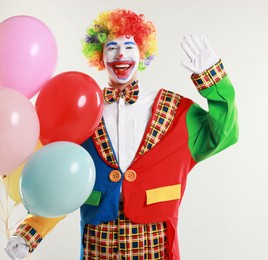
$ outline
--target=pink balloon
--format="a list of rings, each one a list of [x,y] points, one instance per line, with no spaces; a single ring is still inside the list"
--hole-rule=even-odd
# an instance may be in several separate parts
[[[25,161],[34,150],[38,141],[40,129],[38,117],[34,107],[26,97],[13,89],[0,87],[0,175],[8,175]]]
[[[42,22],[34,17],[21,15],[22,16],[14,16],[7,19],[0,23],[0,86],[5,87],[12,88],[20,92],[27,97],[30,98],[34,96],[52,76],[55,70],[57,61],[57,47],[55,39],[48,27]]]

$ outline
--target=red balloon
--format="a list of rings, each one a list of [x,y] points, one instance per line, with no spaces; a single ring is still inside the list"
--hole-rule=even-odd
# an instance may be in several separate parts
[[[86,140],[95,130],[101,120],[103,109],[103,103],[102,92],[95,80],[89,76],[80,72],[71,71],[59,74],[50,79],[41,90],[36,101],[36,108],[40,123],[40,140],[43,145],[57,141],[68,141],[80,144]]]

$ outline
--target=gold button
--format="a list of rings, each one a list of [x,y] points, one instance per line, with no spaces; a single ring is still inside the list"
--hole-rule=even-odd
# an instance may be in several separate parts
[[[125,179],[129,182],[131,182],[135,181],[135,180],[137,177],[137,175],[135,171],[133,170],[127,170],[124,175]]]
[[[121,174],[118,170],[114,170],[110,172],[109,177],[110,181],[114,182],[118,182],[121,178]]]

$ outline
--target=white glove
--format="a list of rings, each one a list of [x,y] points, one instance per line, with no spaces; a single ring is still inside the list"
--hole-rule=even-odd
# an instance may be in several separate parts
[[[20,259],[24,259],[29,253],[29,247],[23,238],[19,236],[13,236],[15,237],[11,237],[11,238],[8,242],[5,248],[5,250],[9,257],[14,260]]]
[[[183,41],[181,45],[183,49],[187,55],[190,59],[190,61],[186,62],[182,62],[181,65],[195,74],[199,74],[210,68],[212,66],[216,64],[219,60],[218,56],[215,52],[211,47],[206,37],[202,35],[198,36],[194,34],[192,34],[192,35],[184,37]]]

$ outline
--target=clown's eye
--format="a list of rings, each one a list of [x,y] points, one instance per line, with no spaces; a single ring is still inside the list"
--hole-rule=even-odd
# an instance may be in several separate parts
[[[117,50],[117,47],[108,47],[108,51],[112,51]]]

